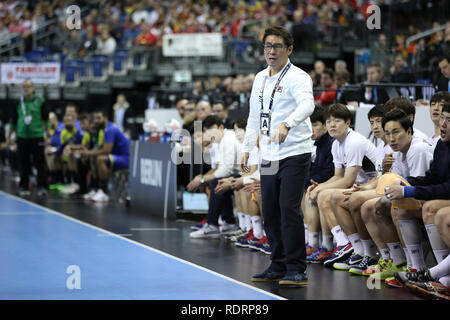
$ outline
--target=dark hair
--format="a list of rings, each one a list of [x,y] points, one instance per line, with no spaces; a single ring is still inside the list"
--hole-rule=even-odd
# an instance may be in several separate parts
[[[272,35],[281,37],[284,41],[284,44],[288,47],[293,46],[294,41],[292,36],[284,27],[280,26],[276,25],[278,26],[272,26],[265,29],[262,41],[264,45],[267,36]]]
[[[438,92],[436,92],[432,97],[430,101],[430,104],[434,103],[438,103],[442,102],[446,103],[450,102],[450,92],[440,91]]]
[[[222,100],[215,100],[212,105],[219,104],[221,104],[223,106],[224,110],[228,110],[227,109],[226,103]]]
[[[448,63],[450,63],[450,52],[445,52],[441,54],[438,59],[438,62],[440,62],[444,60],[447,60]]]
[[[450,102],[445,102],[443,106],[442,112],[445,112],[450,113]]]
[[[317,122],[321,122],[323,125],[325,122],[325,110],[323,106],[316,104],[314,111],[310,117],[311,124],[312,123]]]
[[[332,80],[334,77],[334,71],[330,68],[325,68],[323,72],[323,74],[328,74]]]
[[[72,107],[75,108],[75,111],[78,112],[78,108],[76,104],[72,102],[69,102],[66,106],[66,110],[68,107]]]
[[[203,131],[205,131],[216,125],[219,127],[222,125],[223,125],[219,117],[212,115],[208,115],[202,122],[202,127]]]
[[[87,113],[83,113],[79,115],[78,118],[78,119],[80,122],[85,120],[89,120],[89,115]]]
[[[376,104],[375,106],[371,108],[368,114],[368,118],[370,122],[370,118],[377,117],[383,117],[385,113],[384,105],[382,104]]]
[[[101,113],[103,116],[108,117],[108,113],[106,109],[101,107],[98,107],[94,109],[93,112],[94,113]]]
[[[392,98],[387,101],[384,105],[385,112],[387,113],[391,111],[396,108],[398,108],[408,115],[415,115],[416,109],[415,111],[415,107],[408,99],[401,97],[395,97],[397,98]]]
[[[411,129],[411,134],[413,134],[413,125],[406,113],[399,109],[394,109],[383,116],[382,122],[383,130],[385,129],[385,126],[387,122],[391,121],[395,121],[399,122],[406,132],[410,127]]]
[[[337,78],[341,78],[345,80],[347,83],[350,79],[350,75],[348,71],[344,70],[339,70],[335,72],[335,77]]]
[[[245,130],[247,126],[247,118],[241,118],[234,122],[234,126],[235,124],[238,128],[243,129]]]
[[[345,121],[351,121],[352,115],[350,111],[346,106],[346,105],[338,103],[338,104],[331,105],[325,112],[325,119],[329,119],[332,115],[335,118],[342,119]]]
[[[382,67],[380,63],[374,62],[375,63],[371,63],[367,65],[366,70],[370,68],[376,68],[378,72],[382,73],[383,69],[382,71]]]

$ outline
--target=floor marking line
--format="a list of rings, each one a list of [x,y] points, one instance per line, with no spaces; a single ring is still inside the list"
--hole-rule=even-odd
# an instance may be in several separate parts
[[[165,256],[199,269],[217,276],[250,289],[269,296],[281,300],[287,300],[286,298],[276,295],[261,289],[255,287],[224,275],[214,271],[172,255],[144,244],[138,242],[134,240],[123,237],[109,231],[74,218],[61,213],[54,210],[21,198],[17,196],[10,194],[0,190],[0,194],[10,197],[19,201],[45,210],[66,219],[83,225],[112,235],[121,239],[129,242],[151,251],[156,252]]]
[[[181,229],[177,228],[130,228],[130,231],[178,231]]]

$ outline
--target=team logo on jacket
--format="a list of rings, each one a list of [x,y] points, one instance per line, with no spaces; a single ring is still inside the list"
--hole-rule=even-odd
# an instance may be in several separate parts
[[[277,91],[278,93],[282,93],[283,87],[282,86],[278,86]]]

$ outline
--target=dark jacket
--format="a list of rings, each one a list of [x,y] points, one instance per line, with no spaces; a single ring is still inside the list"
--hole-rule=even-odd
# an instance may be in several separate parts
[[[449,92],[450,86],[449,88],[450,84],[449,83],[450,79],[445,77],[442,75],[439,79],[437,83],[437,91],[440,91]]]
[[[445,143],[440,139],[436,145],[433,156],[433,161],[428,171],[426,171],[425,176],[417,177],[407,177],[406,180],[414,187],[405,187],[405,197],[413,197],[420,200],[445,199],[450,199],[450,142]]]
[[[331,149],[334,139],[327,133],[322,136],[319,140],[314,143],[317,147],[315,161],[311,163],[310,175],[305,183],[305,187],[307,187],[311,184],[309,179],[312,179],[317,182],[320,183],[324,182],[330,179],[334,174],[334,167],[333,158],[331,153]]]

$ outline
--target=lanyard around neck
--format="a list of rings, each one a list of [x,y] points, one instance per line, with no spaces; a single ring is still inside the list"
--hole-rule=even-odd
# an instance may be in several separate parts
[[[27,116],[26,109],[23,96],[21,98],[21,105],[22,111],[24,116]],[[37,98],[35,98],[33,102],[33,108],[32,106],[31,115],[36,110],[37,106]]]
[[[289,69],[291,65],[291,63],[288,63],[281,73],[274,88],[272,92],[270,101],[269,106],[269,111],[270,113],[273,105],[273,101],[275,93],[282,79]],[[259,99],[261,106],[261,112],[264,108],[263,107],[263,97],[264,89],[267,77],[264,77],[263,83],[262,86],[260,93]]]

